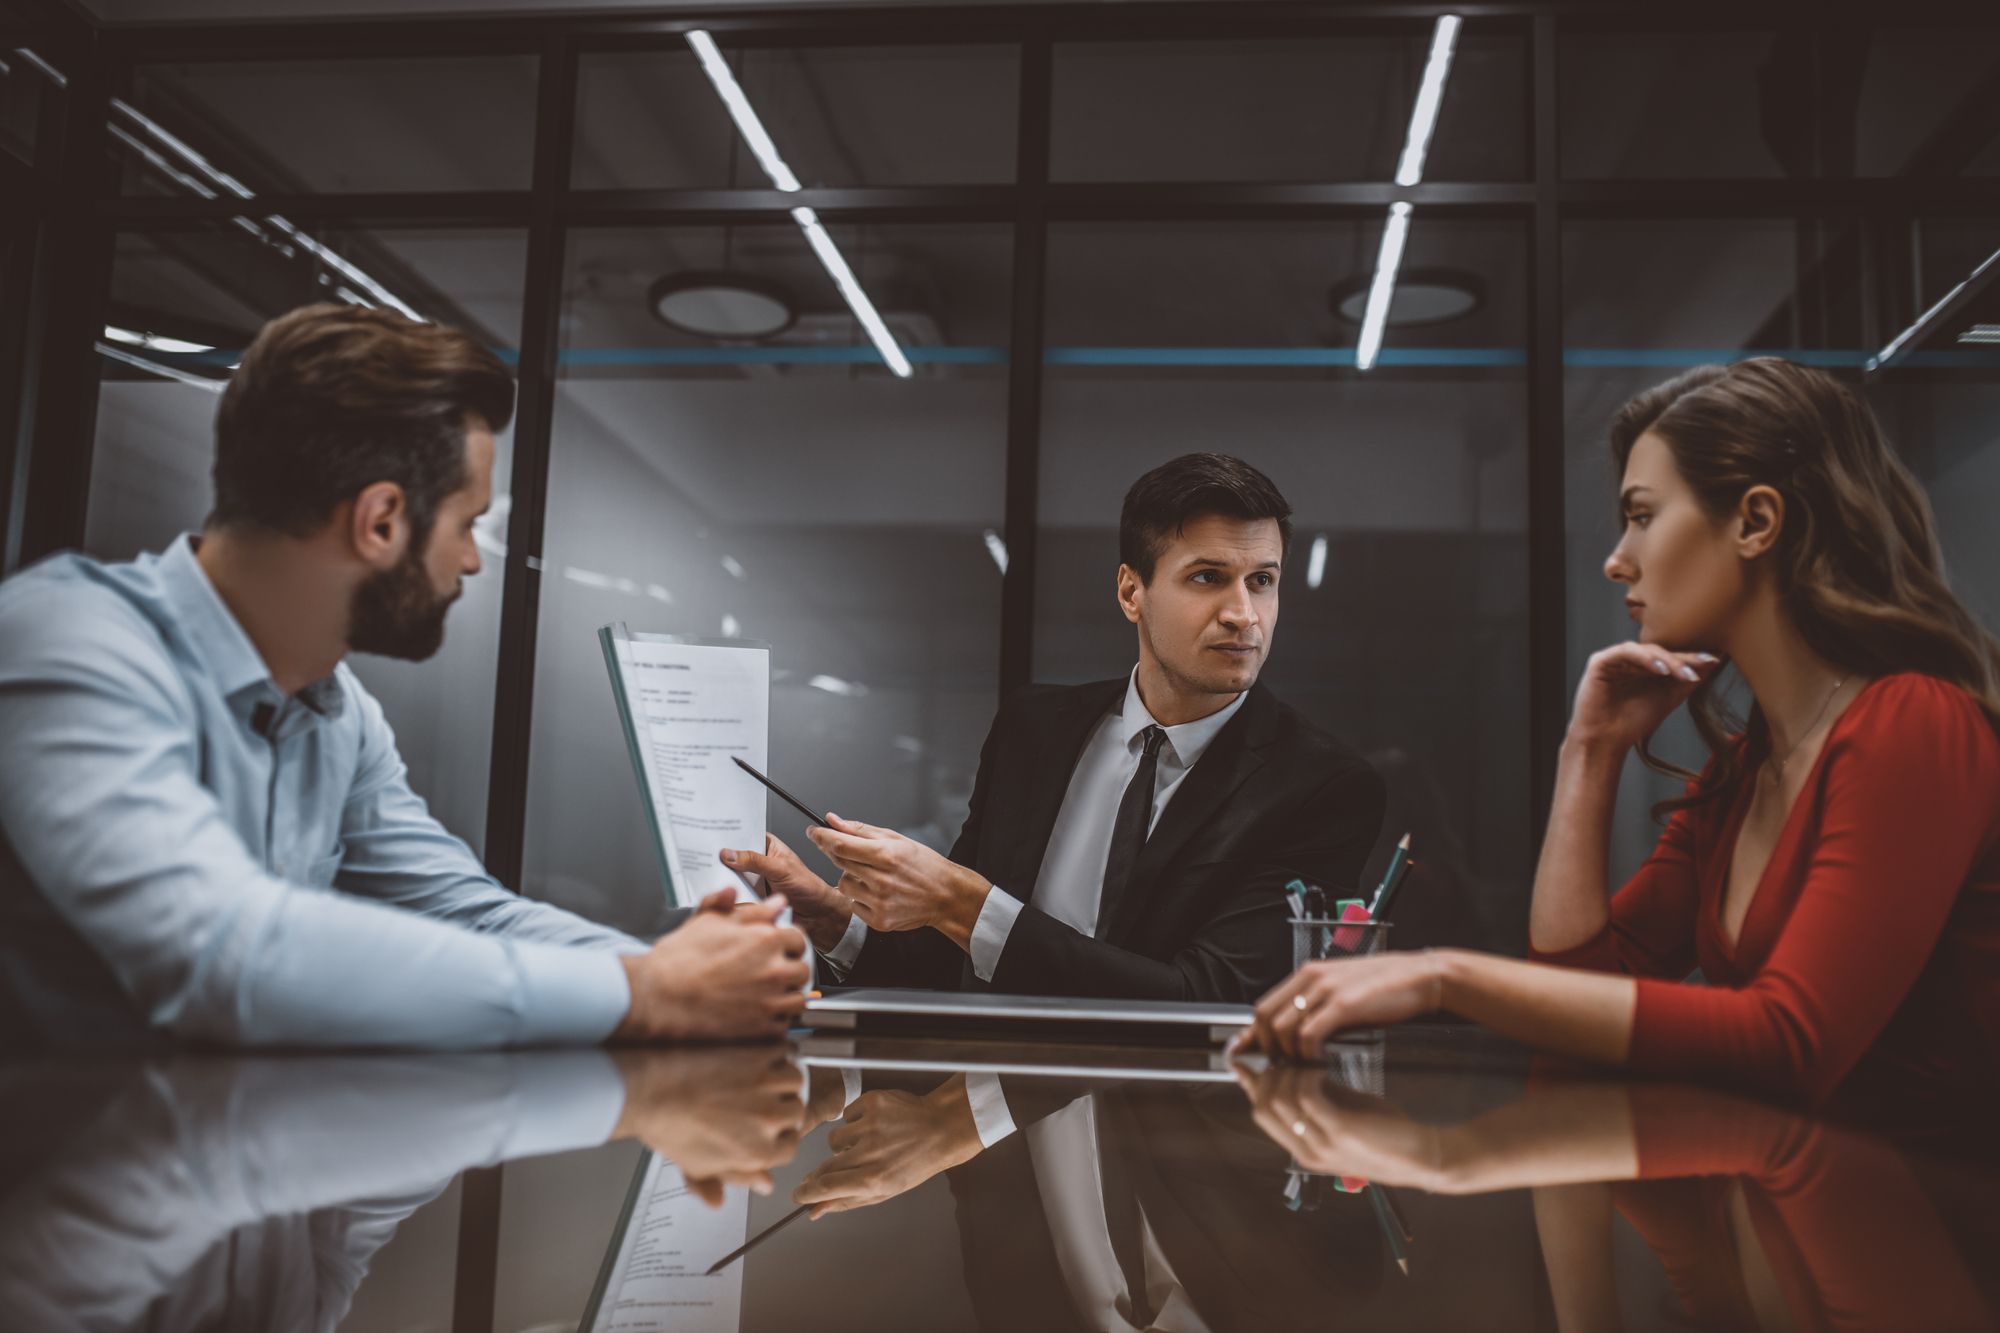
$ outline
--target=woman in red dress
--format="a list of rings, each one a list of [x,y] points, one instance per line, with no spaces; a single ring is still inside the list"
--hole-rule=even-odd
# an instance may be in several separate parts
[[[1316,1054],[1329,1033],[1445,1008],[1544,1050],[1631,1068],[1742,1085],[1804,1102],[1885,1092],[1899,1101],[1993,1087],[2000,1056],[2000,647],[1947,588],[1928,503],[1858,396],[1827,375],[1779,359],[1696,369],[1631,401],[1612,426],[1624,533],[1605,565],[1638,622],[1638,638],[1595,654],[1578,690],[1532,896],[1529,962],[1450,949],[1310,964],[1261,1000],[1249,1040],[1278,1055]],[[1713,755],[1677,801],[1652,857],[1614,898],[1607,883],[1608,837],[1620,771],[1634,746],[1657,769],[1645,740],[1685,702]],[[1746,724],[1731,736],[1715,684],[1726,663],[1740,673],[1755,701]]]

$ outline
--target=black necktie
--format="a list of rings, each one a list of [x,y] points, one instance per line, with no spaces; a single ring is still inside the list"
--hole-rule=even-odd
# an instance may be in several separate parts
[[[1127,1298],[1126,1319],[1141,1329],[1151,1328],[1156,1312],[1152,1309],[1145,1265],[1145,1222],[1135,1185],[1117,1137],[1103,1121],[1109,1109],[1101,1096],[1096,1104],[1099,1169],[1109,1240],[1123,1280]]]
[[[1158,751],[1165,739],[1165,731],[1159,725],[1150,725],[1144,730],[1142,755],[1136,771],[1124,792],[1115,819],[1107,860],[1100,903],[1099,923],[1102,927],[1112,905],[1120,900],[1147,840],[1154,800]]]

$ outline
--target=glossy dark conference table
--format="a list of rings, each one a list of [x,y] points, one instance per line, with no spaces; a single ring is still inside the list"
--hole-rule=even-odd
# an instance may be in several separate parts
[[[442,1057],[201,1055],[0,1064],[0,1329],[725,1330],[1994,1328],[2000,1293],[2000,1169],[1980,1134],[1862,1132],[1709,1090],[1605,1080],[1533,1064],[1515,1049],[1460,1027],[1412,1026],[1339,1048],[1325,1068],[1234,1072],[1206,1050],[985,1039],[798,1036],[782,1045],[632,1052],[551,1052]],[[793,1216],[795,1191],[820,1202],[822,1214]],[[996,1095],[1012,1131],[993,1135]]]

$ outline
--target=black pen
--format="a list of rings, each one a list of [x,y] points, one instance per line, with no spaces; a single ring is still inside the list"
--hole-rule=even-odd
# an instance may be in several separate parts
[[[718,1260],[706,1270],[705,1276],[715,1274],[732,1262],[744,1255],[763,1241],[809,1211],[811,1205],[801,1205],[735,1250]]]
[[[786,802],[805,815],[820,827],[835,831],[827,819],[739,757],[732,756],[732,762]]]

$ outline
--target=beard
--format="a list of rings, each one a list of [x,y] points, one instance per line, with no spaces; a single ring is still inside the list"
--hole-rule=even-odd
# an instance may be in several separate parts
[[[414,542],[395,567],[370,576],[355,589],[350,610],[349,649],[410,661],[422,661],[434,655],[443,643],[445,614],[461,592],[458,587],[441,596],[434,591],[425,568],[419,543]]]

